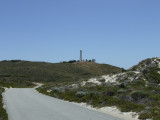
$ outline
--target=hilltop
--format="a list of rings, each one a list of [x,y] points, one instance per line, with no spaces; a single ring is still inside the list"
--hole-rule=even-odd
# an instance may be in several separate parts
[[[100,75],[113,73],[117,73],[122,71],[123,69],[121,68],[106,64],[100,64],[92,62],[72,63],[52,63],[40,62],[36,62],[17,60],[13,60],[9,61],[1,61],[0,64],[0,80],[6,80],[19,81],[44,82],[56,82],[54,81],[62,82],[66,82],[77,81],[95,76],[95,77]]]

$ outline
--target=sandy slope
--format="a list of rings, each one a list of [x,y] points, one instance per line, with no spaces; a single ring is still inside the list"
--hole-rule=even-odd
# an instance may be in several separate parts
[[[6,104],[6,108],[9,116],[9,120],[121,120],[121,119],[102,113],[79,106],[72,103],[67,102],[54,98],[44,95],[37,93],[34,89],[28,88],[10,88],[12,89],[8,89],[3,95],[5,104]]]

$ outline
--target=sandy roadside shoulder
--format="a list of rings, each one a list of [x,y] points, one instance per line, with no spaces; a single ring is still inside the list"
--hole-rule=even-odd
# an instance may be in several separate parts
[[[88,105],[85,103],[80,103],[70,102],[72,103],[80,106],[85,107],[89,109],[90,109],[100,112],[111,115],[112,116],[126,120],[140,120],[138,118],[138,114],[134,112],[122,112],[115,107],[103,107],[98,109],[94,108],[90,105]]]

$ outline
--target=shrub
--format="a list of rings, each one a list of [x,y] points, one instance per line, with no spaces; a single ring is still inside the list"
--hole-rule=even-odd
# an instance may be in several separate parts
[[[99,81],[104,83],[106,80],[104,79],[99,79]]]
[[[121,94],[123,95],[119,95],[119,97],[121,100],[130,101],[133,99],[128,95]]]
[[[153,82],[159,84],[160,82],[160,74],[159,74],[157,69],[151,69],[150,74],[149,72],[149,77],[150,77],[152,81],[149,82]]]
[[[144,87],[146,83],[144,80],[140,79],[136,80],[132,83],[132,86],[137,87],[142,87],[140,86]]]
[[[139,119],[145,120],[148,119],[156,120],[160,120],[160,109],[156,109],[155,108],[151,109],[147,112],[142,113],[139,115]]]
[[[108,96],[114,96],[116,94],[117,90],[117,88],[113,87],[114,88],[110,87],[112,88],[108,88],[102,93]]]
[[[156,94],[158,95],[155,94],[153,96],[152,94],[149,98],[153,100],[158,101],[160,100],[160,95]]]
[[[144,106],[143,105],[137,104],[131,102],[125,101],[120,101],[120,103],[118,105],[120,108],[122,112],[130,112],[128,111],[138,112],[142,111],[144,108]]]
[[[126,87],[125,83],[120,83],[119,86],[121,88],[125,88]]]
[[[140,91],[136,91],[131,93],[131,98],[132,96],[133,100],[137,101],[141,99],[143,99],[149,96],[147,93]]]
[[[151,119],[152,117],[151,113],[141,113],[138,118],[139,119],[146,120],[147,119]]]
[[[55,92],[58,92],[59,90],[60,89],[56,87],[52,87],[51,90]]]
[[[0,94],[2,91],[2,87],[0,85]]]
[[[90,96],[97,95],[99,95],[99,92],[95,91],[91,91],[89,92]]]
[[[135,75],[135,73],[131,71],[127,72],[127,75],[133,77],[131,76]]]
[[[128,91],[124,89],[120,89],[116,92],[119,93],[126,93]]]
[[[80,98],[87,95],[88,93],[89,92],[78,91],[75,95]]]
[[[2,94],[0,92],[0,120],[8,120],[8,117],[6,111],[3,107],[2,100]]]
[[[50,89],[54,92],[59,92],[60,93],[65,91],[65,89],[61,87],[53,87]]]

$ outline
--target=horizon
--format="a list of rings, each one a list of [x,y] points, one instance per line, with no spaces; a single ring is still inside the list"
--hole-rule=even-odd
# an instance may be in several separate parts
[[[74,60],[79,61],[78,59],[74,59],[63,61],[55,62],[41,61],[33,61],[29,60],[17,59],[11,59],[9,60],[0,60],[0,62],[6,61],[10,61],[14,60],[21,61],[34,62],[39,62],[50,63],[54,63],[52,64],[57,63],[61,63],[70,61]],[[127,70],[128,69],[129,69],[138,64],[140,64],[138,63],[144,60],[149,59],[151,58],[147,58],[142,60],[141,59],[137,64],[130,66],[132,67],[127,68],[127,69],[123,67],[112,65],[113,64],[103,63],[96,62],[94,63],[102,64],[106,64],[111,65],[116,67],[123,68]],[[151,57],[154,58],[159,58],[160,60],[160,57]],[[90,60],[92,59],[88,59],[86,60]],[[81,59],[84,60],[86,59]]]
[[[79,50],[83,49],[83,58],[88,59],[95,58],[97,63],[103,63],[127,69],[139,63],[140,61],[148,58],[159,57],[160,46],[159,48],[160,40],[160,18],[159,13],[160,9],[159,5],[160,1],[138,0],[131,1],[125,0],[120,1],[118,0],[104,0],[100,1],[96,0],[83,0],[79,1],[69,0],[67,1],[63,0],[59,1],[29,0],[25,1],[17,0],[12,1],[0,1],[0,13],[1,17],[0,22],[0,60],[9,60],[18,59],[30,61],[40,61],[54,63],[71,60],[79,60]]]

